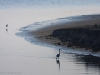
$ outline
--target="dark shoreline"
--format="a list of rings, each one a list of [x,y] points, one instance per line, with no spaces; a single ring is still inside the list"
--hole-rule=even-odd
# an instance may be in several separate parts
[[[68,47],[69,47],[84,48],[88,50],[88,49],[94,52],[96,52],[100,51],[100,25],[96,25],[96,24],[92,26],[88,26],[76,28],[67,28],[54,30],[52,34],[50,35],[49,36],[57,38],[62,42],[60,43],[58,43],[58,45],[62,45],[60,44],[62,43]]]

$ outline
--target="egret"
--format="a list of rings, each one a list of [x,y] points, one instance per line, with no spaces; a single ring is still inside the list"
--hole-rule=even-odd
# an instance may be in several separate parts
[[[59,54],[56,55],[56,59],[59,59],[60,55],[60,50],[62,49],[59,49]]]

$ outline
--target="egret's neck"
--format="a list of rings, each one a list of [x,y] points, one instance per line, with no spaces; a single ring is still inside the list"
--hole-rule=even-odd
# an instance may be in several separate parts
[[[60,48],[59,50],[59,55],[60,53]]]

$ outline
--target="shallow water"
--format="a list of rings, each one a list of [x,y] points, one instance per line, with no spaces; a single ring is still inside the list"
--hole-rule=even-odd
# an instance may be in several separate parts
[[[0,34],[4,33],[3,34],[2,36],[3,38],[0,43],[0,45],[3,45],[0,48],[0,75],[18,75],[33,75],[31,74],[39,75],[43,74],[44,75],[62,75],[67,75],[65,74],[72,75],[99,75],[100,73],[100,61],[96,62],[93,60],[88,60],[92,58],[87,58],[84,56],[73,54],[68,53],[63,50],[61,52],[61,56],[59,61],[56,61],[55,56],[58,52],[58,48],[61,48],[59,47],[52,47],[37,45],[32,44],[26,41],[22,38],[15,36],[13,32],[12,34],[13,31],[7,30],[9,31],[3,30],[2,30]],[[96,61],[100,59],[98,58],[94,59],[96,60]]]
[[[3,30],[2,30],[0,34],[4,34],[2,36],[3,39],[0,40],[0,45],[3,45],[0,48],[0,75],[18,75],[42,75],[40,74],[47,75],[67,75],[65,74],[72,75],[99,75],[100,73],[100,59],[98,58],[95,59],[94,57],[92,58],[80,55],[72,54],[68,53],[62,49],[61,54],[60,60],[58,61],[56,61],[55,56],[58,52],[58,48],[60,48],[61,47],[49,46],[44,46],[32,44],[26,41],[22,38],[15,36],[13,32],[12,34],[13,31],[7,30],[9,31]]]
[[[77,53],[77,49],[76,51],[73,49],[68,48],[66,53],[66,49],[58,46],[54,46],[49,44],[42,43],[42,44],[36,39],[34,37],[32,38],[34,43],[31,43],[25,40],[26,39],[15,35],[15,33],[20,32],[19,29],[24,26],[28,26],[27,25],[40,23],[43,21],[52,20],[57,18],[61,18],[69,16],[77,15],[94,14],[100,13],[99,6],[100,4],[99,0],[90,0],[82,1],[82,0],[78,2],[74,0],[75,1],[71,0],[68,3],[68,0],[58,0],[61,2],[57,2],[57,0],[49,0],[51,1],[45,0],[23,0],[9,0],[11,1],[5,0],[0,0],[0,75],[67,75],[65,74],[72,75],[100,75],[100,58],[92,57],[81,55],[75,54]],[[60,59],[59,62],[58,60],[57,62],[55,57],[58,52],[59,47],[60,48],[62,48]],[[75,51],[75,53],[71,53],[70,51]],[[35,28],[33,29],[37,29],[39,26],[39,25]],[[85,7],[84,8],[84,3],[87,6]],[[6,29],[6,24],[8,24],[8,26]],[[74,7],[73,4],[73,3],[75,3]],[[25,35],[23,36],[27,36],[29,35]],[[45,7],[45,4],[48,4],[46,5]],[[46,7],[47,5],[49,6],[47,7]],[[54,9],[51,8],[55,7],[54,8]],[[46,22],[42,23],[45,24],[45,23]],[[41,1],[42,1],[42,5],[41,2]],[[65,5],[67,4],[68,6]],[[58,8],[61,7],[60,9]],[[46,9],[41,9],[44,8]],[[79,6],[80,4],[80,8]],[[88,9],[87,7],[88,5]]]

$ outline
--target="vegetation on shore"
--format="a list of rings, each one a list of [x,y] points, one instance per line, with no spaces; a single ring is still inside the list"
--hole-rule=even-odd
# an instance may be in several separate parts
[[[57,38],[60,40],[61,40],[61,42],[67,43],[64,45],[67,45],[69,47],[73,47],[74,46],[79,48],[83,48],[90,49],[95,52],[96,52],[100,51],[100,25],[96,25],[96,24],[93,26],[89,26],[74,28],[67,28],[54,30],[52,34],[50,36]]]

